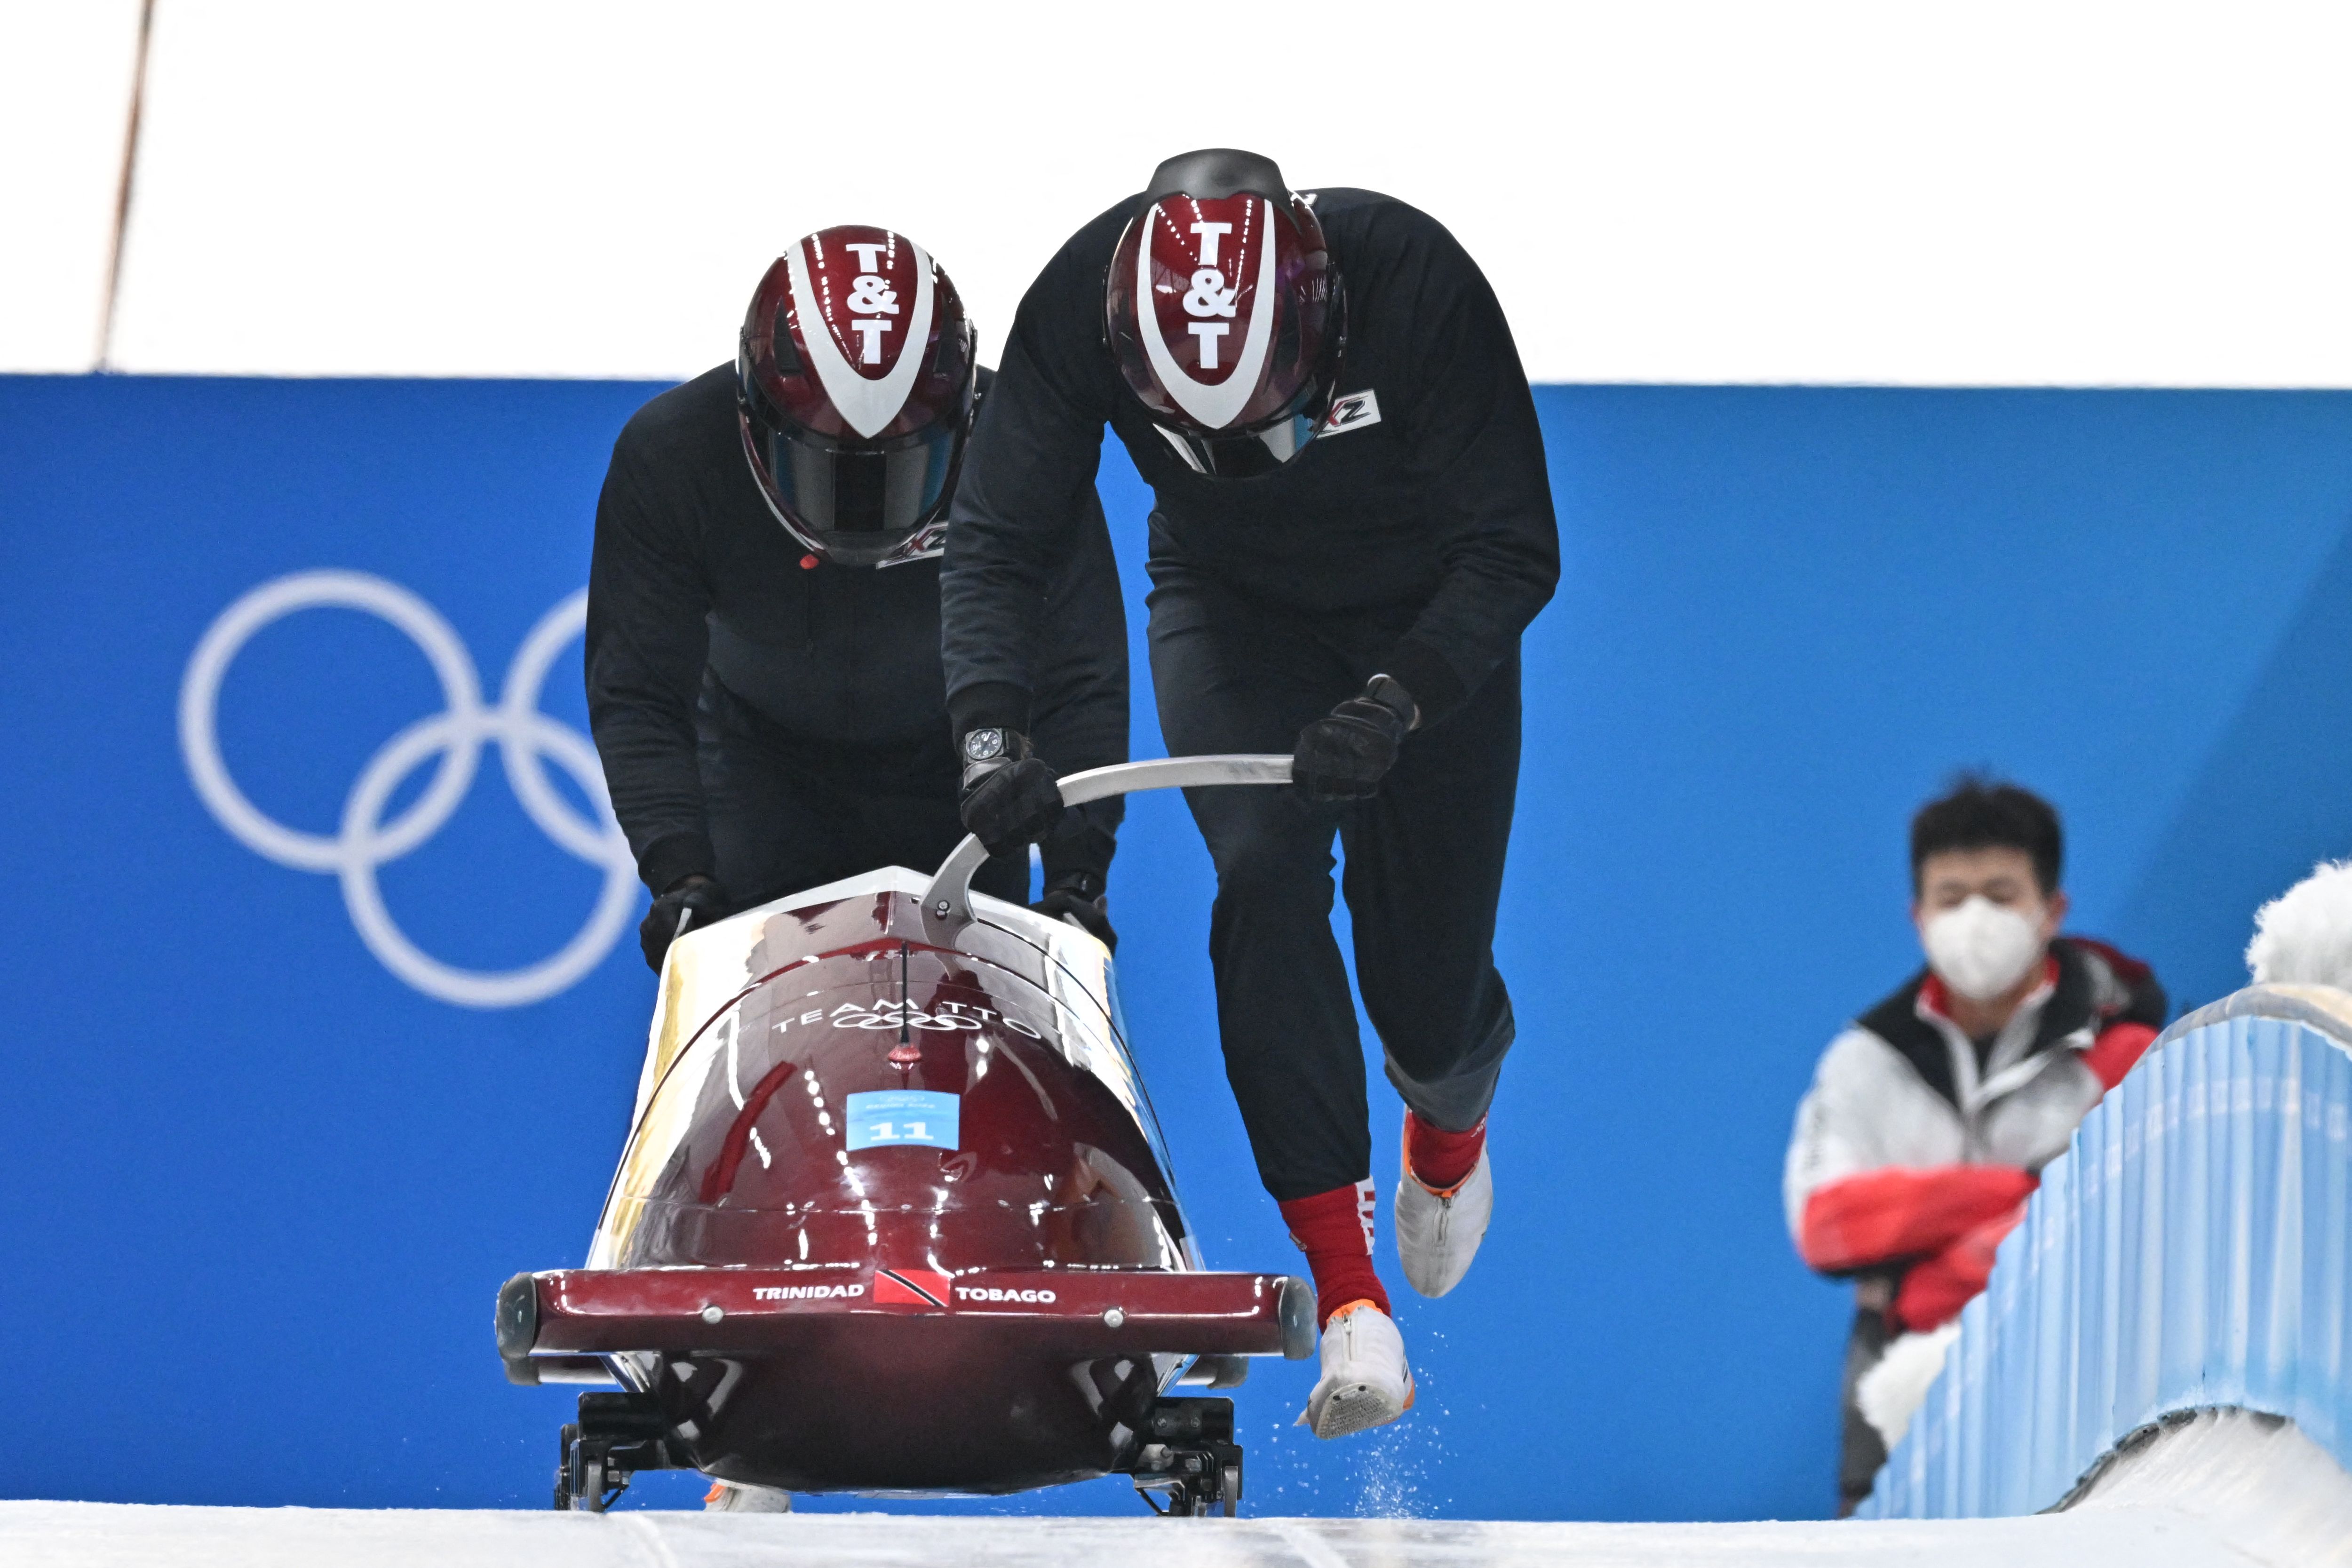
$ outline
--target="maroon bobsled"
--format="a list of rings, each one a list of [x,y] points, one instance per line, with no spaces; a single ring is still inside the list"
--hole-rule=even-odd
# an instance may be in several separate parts
[[[601,1510],[641,1468],[691,1467],[725,1481],[800,1491],[1004,1493],[1125,1471],[1179,1513],[1234,1512],[1242,1479],[1229,1399],[1174,1394],[1179,1383],[1230,1386],[1253,1355],[1308,1356],[1315,1343],[1311,1290],[1287,1275],[1207,1271],[1181,1209],[1158,1122],[1130,1057],[1108,950],[1078,927],[969,891],[983,852],[969,839],[933,877],[889,867],[748,910],[675,942],[666,963],[633,1127],[583,1268],[517,1276],[499,1293],[498,1345],[514,1382],[618,1382],[625,1392],[583,1394],[578,1424],[564,1427],[556,1506]],[[1182,758],[1097,770],[1062,782],[1071,804],[1143,788],[1287,781],[1288,757]]]

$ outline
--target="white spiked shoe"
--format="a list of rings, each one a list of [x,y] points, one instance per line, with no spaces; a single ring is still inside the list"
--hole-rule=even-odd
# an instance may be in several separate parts
[[[1323,1329],[1320,1343],[1321,1375],[1297,1424],[1309,1426],[1319,1438],[1335,1438],[1393,1422],[1414,1404],[1414,1387],[1399,1331],[1390,1316],[1368,1300],[1343,1306]]]
[[[705,1510],[780,1513],[793,1511],[790,1492],[761,1486],[722,1482],[714,1483],[705,1499]]]
[[[1425,1297],[1441,1297],[1455,1287],[1468,1271],[1490,1222],[1493,1206],[1493,1184],[1488,1153],[1484,1147],[1469,1174],[1450,1189],[1433,1189],[1419,1180],[1412,1171],[1409,1158],[1402,1158],[1394,1203],[1394,1219],[1398,1254],[1405,1277],[1415,1290]]]

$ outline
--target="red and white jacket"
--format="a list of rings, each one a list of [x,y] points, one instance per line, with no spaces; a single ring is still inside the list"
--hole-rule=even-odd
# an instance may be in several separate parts
[[[1825,1051],[1797,1115],[1783,1176],[1786,1215],[1800,1255],[1813,1268],[1831,1275],[1876,1274],[1899,1280],[1891,1311],[1896,1328],[1921,1331],[1945,1323],[1983,1287],[1998,1242],[2016,1222],[2044,1163],[2064,1151],[2077,1123],[2142,1056],[2165,1020],[2166,996],[2147,965],[2089,938],[2060,937],[2052,942],[2042,984],[2030,994],[1983,1055],[1946,1013],[1943,982],[1924,971],[1844,1030]]]

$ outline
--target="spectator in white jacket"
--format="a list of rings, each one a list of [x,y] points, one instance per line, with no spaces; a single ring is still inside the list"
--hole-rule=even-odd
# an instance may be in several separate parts
[[[1911,825],[1912,917],[1928,964],[1847,1026],[1826,1049],[1798,1111],[1783,1178],[1787,1219],[1801,1257],[1819,1272],[1855,1281],[1857,1308],[1845,1369],[1840,1515],[1858,1505],[1940,1361],[1948,1326],[1985,1284],[1999,1241],[2016,1224],[2042,1166],[2064,1150],[2077,1123],[2140,1058],[2165,1020],[2166,997],[2147,965],[2097,941],[2058,934],[2069,904],[2062,886],[2063,829],[2049,804],[2018,786],[1966,776],[1951,793],[1923,806]]]

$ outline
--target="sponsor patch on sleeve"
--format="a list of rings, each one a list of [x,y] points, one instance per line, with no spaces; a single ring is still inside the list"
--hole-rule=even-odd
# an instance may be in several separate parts
[[[1318,428],[1318,437],[1332,435],[1379,423],[1381,417],[1375,391],[1369,389],[1360,392],[1341,395],[1334,399],[1323,421]]]

